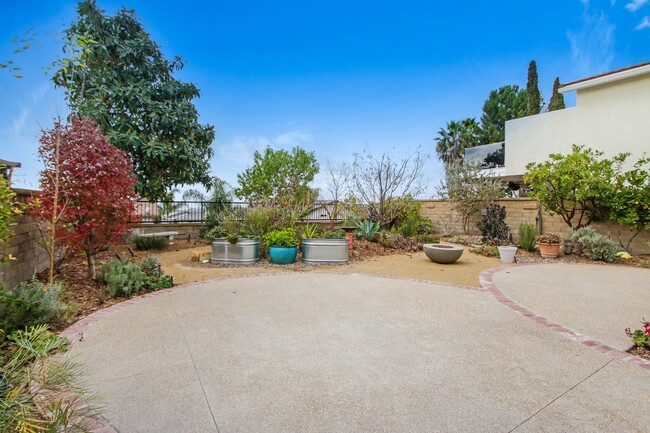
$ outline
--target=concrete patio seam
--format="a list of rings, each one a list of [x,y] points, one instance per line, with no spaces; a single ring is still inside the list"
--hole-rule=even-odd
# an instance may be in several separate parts
[[[499,272],[521,266],[536,266],[543,265],[543,263],[527,263],[514,266],[502,266],[485,270],[479,276],[479,281],[484,290],[491,294],[496,300],[510,309],[540,325],[544,326],[551,331],[560,334],[585,346],[591,347],[616,359],[633,364],[645,369],[650,370],[650,361],[646,360],[603,343],[565,327],[531,311],[525,307],[519,304],[499,290],[493,280],[493,275]]]
[[[556,397],[550,401],[534,413],[512,429],[507,433],[512,433],[542,412],[547,408],[570,392],[595,375],[612,362],[615,359],[610,359],[610,360],[578,382]]]
[[[170,301],[180,330],[183,337],[183,340],[191,360],[193,368],[200,386],[203,395],[217,432],[218,433],[220,432],[215,416],[207,396],[199,373],[195,362],[194,357],[187,341],[185,333],[183,329],[181,321],[171,296],[169,296]]]

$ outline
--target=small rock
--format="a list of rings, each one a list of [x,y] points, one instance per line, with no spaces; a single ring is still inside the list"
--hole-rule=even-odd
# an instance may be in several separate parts
[[[210,262],[210,260],[205,259],[207,260],[202,260],[201,263],[206,264]]]

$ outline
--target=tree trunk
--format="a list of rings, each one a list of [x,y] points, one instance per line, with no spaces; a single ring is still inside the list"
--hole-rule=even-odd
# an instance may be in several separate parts
[[[88,268],[88,275],[89,279],[94,280],[96,279],[96,273],[94,260],[94,256],[90,248],[87,248],[85,251],[87,260]]]

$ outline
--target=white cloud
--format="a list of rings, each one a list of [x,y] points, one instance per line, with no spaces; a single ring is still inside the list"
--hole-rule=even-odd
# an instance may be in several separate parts
[[[17,117],[11,119],[11,133],[16,136],[21,134],[25,127],[27,119],[31,111],[27,108],[23,108],[20,113]]]
[[[263,150],[267,146],[271,146],[271,141],[263,137],[257,137],[235,136],[230,142],[223,144],[217,146],[217,153],[224,159],[241,165],[252,163],[254,152]]]
[[[635,12],[639,9],[647,4],[649,0],[631,0],[630,2],[625,5],[625,9],[626,9],[631,12]]]
[[[644,30],[642,29],[650,28],[650,18],[649,16],[645,16],[640,23],[636,26],[636,30]]]
[[[51,83],[47,82],[45,83],[40,84],[42,85],[36,87],[31,93],[31,97],[32,103],[33,105],[37,105],[50,88],[51,87]]]
[[[217,154],[222,158],[237,164],[246,165],[250,165],[253,160],[253,155],[255,151],[262,151],[268,146],[275,148],[290,148],[302,145],[313,140],[313,135],[303,130],[292,130],[279,134],[272,138],[260,136],[235,136],[228,142],[223,144],[217,145]]]
[[[573,65],[577,74],[584,76],[607,71],[610,67],[615,57],[614,36],[615,26],[609,22],[607,15],[601,11],[599,14],[589,14],[586,10],[582,18],[582,28],[576,32],[570,31],[567,32],[567,37],[570,43]]]
[[[290,147],[294,147],[299,145],[305,142],[309,142],[313,140],[313,136],[309,133],[301,130],[294,130],[280,134],[273,139],[273,142],[281,146]]]

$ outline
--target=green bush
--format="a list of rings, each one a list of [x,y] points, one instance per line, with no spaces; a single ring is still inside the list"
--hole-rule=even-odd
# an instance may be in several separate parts
[[[107,285],[108,291],[111,297],[125,296],[129,296],[135,292],[141,290],[147,280],[147,276],[142,270],[138,264],[131,263],[127,260],[116,260],[103,265],[101,271],[101,278]]]
[[[432,243],[439,243],[440,241],[440,237],[435,235],[429,234],[420,234],[416,236],[416,241],[419,243],[425,244]]]
[[[128,260],[116,260],[108,263],[103,266],[101,272],[101,278],[107,285],[108,291],[111,297],[130,296],[136,292],[144,290],[148,292],[173,287],[173,282],[171,276],[163,276],[160,272],[159,263],[156,256],[149,256],[137,264],[129,262]]]
[[[160,265],[157,256],[153,255],[143,259],[139,264],[140,269],[148,276],[150,277],[154,276],[157,277],[161,274]]]
[[[266,245],[271,246],[291,247],[297,245],[297,235],[295,229],[291,228],[287,228],[283,230],[276,230],[272,231],[265,236]]]
[[[60,300],[63,289],[62,283],[56,282],[45,289],[45,284],[34,277],[32,279],[21,283],[12,290],[8,290],[0,285],[0,329],[7,333],[32,326],[57,323],[63,319],[68,306]]]
[[[133,238],[133,244],[137,250],[163,250],[169,246],[169,241],[168,237],[164,236],[153,236],[149,237],[137,236]]]
[[[596,232],[594,228],[590,227],[584,227],[577,230],[569,229],[567,236],[564,241],[564,250],[565,254],[574,254],[584,256],[597,261],[613,262],[617,253],[621,250],[619,246],[608,238]]]
[[[537,233],[537,229],[535,225],[528,223],[524,223],[519,226],[519,246],[523,249],[527,251],[532,251],[535,246]]]

